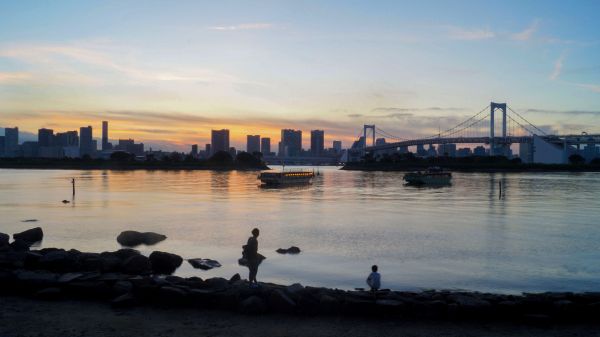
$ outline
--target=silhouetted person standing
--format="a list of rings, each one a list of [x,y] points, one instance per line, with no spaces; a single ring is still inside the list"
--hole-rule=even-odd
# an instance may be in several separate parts
[[[258,283],[256,277],[258,269],[258,265],[260,264],[261,260],[258,253],[258,243],[257,239],[260,233],[259,229],[255,228],[251,232],[253,236],[248,239],[245,251],[245,256],[248,262],[249,274],[249,281],[251,287],[257,287]]]

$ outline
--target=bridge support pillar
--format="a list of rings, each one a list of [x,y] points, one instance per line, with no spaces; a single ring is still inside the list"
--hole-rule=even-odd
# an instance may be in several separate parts
[[[363,155],[366,154],[367,140],[367,131],[370,129],[372,132],[372,145],[370,146],[375,146],[375,125],[364,125],[363,128],[363,134],[364,144],[363,151]]]
[[[495,126],[495,111],[499,108],[502,112],[502,136],[503,140],[502,147],[502,151],[501,155],[506,155],[507,151],[506,136],[507,138],[506,129],[506,103],[499,103],[491,102],[490,105],[490,156],[497,155],[496,151]]]

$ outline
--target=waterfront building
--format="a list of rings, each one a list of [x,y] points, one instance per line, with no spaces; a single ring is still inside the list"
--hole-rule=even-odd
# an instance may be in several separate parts
[[[444,156],[455,157],[456,155],[456,144],[439,144],[438,147],[438,156]]]
[[[433,144],[429,144],[429,148],[427,150],[427,156],[430,157],[435,157],[437,154],[435,146]]]
[[[342,142],[337,140],[334,140],[332,144],[333,149],[336,154],[337,154],[341,153],[342,149]]]
[[[384,138],[377,138],[375,142],[375,146],[385,145],[386,143],[386,139]]]
[[[66,131],[68,132],[58,133],[54,136],[54,139],[51,145],[56,146],[64,147],[71,146],[75,146],[75,147],[79,146],[79,137],[77,131]],[[48,145],[39,145],[42,146],[50,146]]]
[[[19,148],[19,130],[17,126],[13,128],[5,128],[5,144],[4,149],[5,149],[4,153],[6,157],[14,157],[18,156]]]
[[[81,127],[80,130],[80,140],[79,144],[80,148],[80,153],[81,157],[86,155],[90,156],[94,155],[92,139],[93,141],[93,135],[92,126],[89,126],[85,127]]]
[[[226,152],[230,150],[230,146],[229,141],[230,141],[229,134],[229,129],[223,129],[219,130],[211,130],[211,151],[212,149],[211,155],[217,152],[222,151]]]
[[[0,136],[0,157],[4,157],[5,151],[5,136]]]
[[[324,130],[311,130],[311,152],[313,156],[320,156],[323,154],[324,150]]]
[[[103,121],[102,124],[102,142],[101,147],[102,151],[107,151],[112,150],[112,145],[108,140],[108,121]]]
[[[209,157],[212,155],[212,149],[211,144],[205,144],[205,151],[204,151],[206,156]]]
[[[26,141],[21,144],[21,152],[23,156],[24,157],[29,158],[33,158],[38,157],[38,151],[39,145],[38,147],[38,142],[34,141]]]
[[[261,139],[261,147],[260,152],[264,155],[269,155],[271,151],[271,146],[270,141],[271,139],[267,137]]]
[[[416,150],[417,156],[424,157],[428,156],[427,155],[427,151],[425,149],[423,144],[419,144],[416,146]]]
[[[199,145],[195,144],[191,146],[191,153],[190,153],[193,157],[197,157],[199,153],[198,152],[198,146]]]
[[[466,157],[471,156],[472,152],[470,148],[461,148],[456,151],[456,156],[459,157]]]
[[[42,128],[38,130],[38,146],[51,146],[54,137],[53,130],[51,129]]]
[[[279,148],[279,156],[289,157],[299,156],[302,150],[302,130],[285,129],[281,129],[281,140]]]
[[[473,151],[473,155],[478,156],[485,156],[487,152],[484,146],[476,146]]]
[[[228,153],[229,151],[229,154],[233,157],[231,158],[235,158],[237,154],[237,151],[235,147],[230,147]]]
[[[118,150],[127,152],[133,154],[137,156],[140,156],[144,154],[144,144],[142,143],[136,144],[134,140],[135,139],[118,139],[118,144],[115,148],[115,150]]]
[[[260,135],[247,135],[247,143],[246,152],[247,152],[251,154],[255,152],[260,152]]]

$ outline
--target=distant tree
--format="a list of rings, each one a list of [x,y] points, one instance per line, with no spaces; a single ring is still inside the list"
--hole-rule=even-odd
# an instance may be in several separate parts
[[[181,153],[177,152],[173,152],[167,157],[169,157],[171,162],[181,162],[183,159],[183,157]]]
[[[514,164],[518,165],[522,163],[522,162],[521,158],[517,157],[512,159],[509,161],[513,164]]]
[[[89,154],[86,154],[81,157],[82,161],[91,161],[92,158],[91,157]]]
[[[575,165],[585,163],[585,158],[578,154],[572,154],[574,155],[570,155],[568,159],[570,163]]]
[[[192,162],[196,161],[196,159],[193,155],[189,154],[186,154],[184,158],[184,161],[190,163],[188,162]]]
[[[233,158],[229,152],[223,151],[218,151],[209,158],[209,162],[220,165],[228,165],[233,163]]]
[[[135,158],[136,157],[132,154],[125,151],[115,151],[110,155],[110,159],[114,161],[133,161]]]
[[[251,153],[253,154],[252,155],[257,158],[261,160],[262,160],[263,156],[263,154],[261,152],[255,151]]]
[[[235,161],[239,164],[243,166],[247,166],[256,167],[260,166],[262,163],[261,159],[254,155],[246,152],[241,152],[237,154]]]
[[[600,165],[600,157],[595,157],[597,158],[592,159],[590,163],[592,165]]]

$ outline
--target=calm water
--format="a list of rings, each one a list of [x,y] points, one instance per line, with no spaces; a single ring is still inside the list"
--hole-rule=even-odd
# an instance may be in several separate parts
[[[259,280],[288,284],[298,282],[303,284],[345,288],[362,287],[372,264],[379,264],[385,287],[397,289],[435,288],[506,292],[535,291],[600,291],[600,204],[599,199],[600,173],[454,174],[453,186],[440,188],[417,188],[402,185],[402,173],[349,172],[323,167],[313,186],[304,188],[262,189],[257,187],[256,173],[193,171],[186,172],[128,171],[0,170],[0,232],[12,233],[40,225],[46,232],[42,247],[74,248],[85,251],[115,250],[120,248],[115,238],[123,230],[155,231],[167,235],[168,239],[155,246],[138,248],[146,255],[153,250],[173,251],[185,258],[215,258],[224,266],[208,271],[193,270],[186,262],[177,271],[178,275],[207,277],[218,276],[229,277],[237,272],[247,277],[247,270],[236,264],[252,227],[260,227],[259,249],[267,258],[259,270]],[[276,248],[297,245],[304,251],[299,256],[285,256],[274,253]],[[77,178],[77,196],[73,203],[64,205],[60,200],[71,199],[71,177]],[[498,181],[503,183],[505,195],[499,199]],[[35,223],[23,223],[24,219],[40,219]]]

